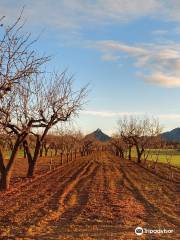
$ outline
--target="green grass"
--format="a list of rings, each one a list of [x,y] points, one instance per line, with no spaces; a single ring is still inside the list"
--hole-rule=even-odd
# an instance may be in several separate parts
[[[3,152],[3,156],[8,159],[10,157],[11,153],[10,149],[9,151],[5,151]],[[18,157],[23,157],[24,155],[24,151],[23,150],[19,150],[18,153]]]
[[[170,160],[170,163],[175,166],[180,166],[180,150],[172,149],[161,149],[160,152],[158,160],[159,163],[163,163],[167,164],[168,163],[167,159],[167,155]],[[153,149],[151,151],[150,149],[150,154],[148,156],[147,160],[151,161],[155,161],[157,157],[157,150]],[[136,150],[134,148],[132,151],[132,156],[133,158],[137,158]],[[143,155],[142,158],[143,160]]]
[[[21,148],[18,152],[17,158],[18,157],[19,158],[23,158],[24,156],[24,150],[22,149]],[[6,159],[8,159],[10,157],[11,153],[10,149],[9,151],[4,151],[3,154]],[[50,149],[48,152],[48,155],[46,156],[50,157],[51,156],[51,152],[52,152],[52,156],[54,156],[55,152],[54,150],[51,151]],[[45,156],[45,152],[43,152],[43,156]],[[35,151],[31,149],[31,152]]]
[[[167,160],[166,156],[169,155],[169,157],[172,153],[171,164],[175,166],[180,166],[180,150],[178,149],[160,149],[160,152],[158,162],[161,163],[166,163],[167,165]],[[155,161],[157,156],[156,154],[157,150],[156,149],[152,149],[150,152],[150,153],[147,160],[151,161]],[[132,151],[132,156],[133,158],[137,158],[137,156],[135,148],[133,148]],[[19,150],[18,155],[19,159],[20,158],[24,156],[23,150]],[[8,151],[4,153],[5,158],[9,158],[10,154],[10,151]],[[51,156],[51,151],[49,151],[48,154],[48,156]],[[52,152],[52,153],[54,157],[54,152]],[[44,152],[43,155],[44,157]],[[143,160],[143,155],[142,158]]]

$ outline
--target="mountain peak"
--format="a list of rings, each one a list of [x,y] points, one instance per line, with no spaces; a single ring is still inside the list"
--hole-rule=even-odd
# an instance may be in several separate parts
[[[170,131],[162,133],[161,136],[163,139],[169,142],[180,142],[180,128],[178,127],[174,129],[173,129]]]
[[[102,131],[99,127],[95,132],[101,133]]]
[[[110,139],[110,137],[104,133],[102,131],[99,127],[98,129],[91,133],[87,135],[86,134],[86,138],[93,138],[99,141],[104,142],[111,140]]]

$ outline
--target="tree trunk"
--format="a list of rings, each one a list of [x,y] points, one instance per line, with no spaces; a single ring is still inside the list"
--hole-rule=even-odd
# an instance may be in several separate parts
[[[130,145],[128,153],[128,159],[131,160],[131,153],[132,147]]]
[[[118,158],[119,154],[119,151],[116,147],[116,155]]]
[[[141,161],[141,157],[144,151],[143,152],[143,148],[141,151],[138,147],[136,147],[137,153],[137,163],[139,163],[140,165]]]
[[[9,189],[10,180],[11,176],[11,171],[4,171],[2,172],[1,172],[0,187],[0,191],[5,191]]]
[[[11,176],[12,171],[14,164],[19,148],[21,141],[18,137],[15,143],[9,160],[6,166],[5,167],[4,160],[1,150],[0,151],[0,175],[1,173],[0,182],[0,189],[1,191],[5,191],[8,190]]]
[[[40,150],[40,157],[44,156],[43,155],[43,145]]]
[[[75,161],[77,156],[77,151],[75,150],[74,155],[75,157]]]
[[[71,150],[71,161],[73,161],[73,152]]]
[[[54,150],[54,155],[57,156],[58,149],[56,147]]]
[[[61,166],[63,163],[63,153],[61,151]]]
[[[32,161],[30,163],[29,161],[28,168],[27,177],[29,178],[33,177],[35,168],[35,163],[36,162]]]
[[[41,142],[39,139],[37,139],[34,153],[34,154],[33,158],[29,148],[28,143],[26,140],[23,142],[24,147],[26,151],[28,162],[28,168],[27,177],[33,177],[36,164],[38,158],[42,143]]]
[[[141,155],[138,154],[138,156],[137,163],[141,163]]]
[[[50,149],[46,148],[45,149],[45,154],[46,158],[48,154],[48,150]]]
[[[124,152],[121,148],[120,153],[120,157],[124,159]]]

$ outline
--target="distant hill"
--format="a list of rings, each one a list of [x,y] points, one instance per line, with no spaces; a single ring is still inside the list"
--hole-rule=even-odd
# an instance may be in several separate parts
[[[172,130],[167,132],[162,133],[161,136],[163,139],[169,142],[180,142],[180,128],[176,128]]]
[[[106,142],[110,140],[111,138],[107,135],[101,131],[102,130],[98,128],[97,130],[85,136],[85,138],[92,138],[102,142]]]

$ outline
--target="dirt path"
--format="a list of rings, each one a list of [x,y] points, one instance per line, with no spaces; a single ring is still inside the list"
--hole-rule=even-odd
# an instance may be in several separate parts
[[[177,209],[178,205],[178,185],[161,179],[134,163],[119,159],[107,153],[103,153],[100,157],[91,156],[86,159],[71,163],[67,166],[61,167],[53,171],[19,187],[12,192],[5,194],[1,194],[0,209],[0,239],[33,239],[44,240],[67,239],[71,240],[76,239],[99,239],[116,240],[120,239],[124,240],[143,239],[178,239],[178,232],[179,222]],[[154,229],[164,228],[176,230],[174,234],[155,235],[153,238],[146,234],[139,238],[134,233],[134,229],[138,226]]]

